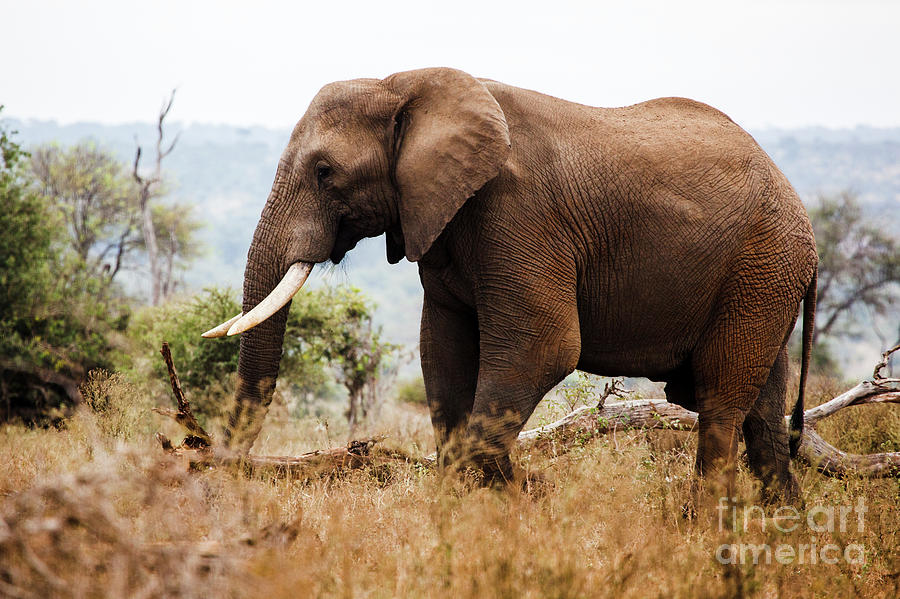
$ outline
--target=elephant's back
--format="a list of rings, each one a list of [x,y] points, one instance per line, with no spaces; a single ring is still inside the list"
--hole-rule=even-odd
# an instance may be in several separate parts
[[[497,181],[486,188],[477,210],[481,222],[500,223],[488,231],[533,231],[557,250],[546,252],[549,272],[560,254],[574,257],[584,366],[600,372],[628,373],[628,365],[642,363],[652,371],[665,373],[681,363],[717,310],[722,289],[736,279],[736,264],[746,264],[750,276],[763,275],[779,288],[799,286],[816,251],[804,209],[792,187],[755,140],[725,114],[705,104],[682,98],[663,98],[621,108],[593,108],[493,82],[485,83],[506,114],[513,150]]]
[[[798,195],[772,160],[751,136],[724,113],[706,104],[685,98],[661,98],[622,108],[600,110],[602,114],[588,150],[599,156],[605,182],[604,194],[614,202],[637,202],[641,210],[657,211],[660,216],[671,213],[687,216],[686,225],[717,228],[733,237],[740,237],[741,230],[751,235],[757,226],[769,226],[773,221],[797,226],[808,220]],[[635,195],[635,187],[642,191]]]
[[[619,168],[628,170],[632,167],[647,169],[666,180],[702,180],[708,170],[719,170],[721,175],[729,171],[737,175],[768,175],[772,162],[751,136],[724,113],[706,104],[685,98],[672,97],[656,99],[621,108],[598,109],[599,116],[594,136],[605,155]]]

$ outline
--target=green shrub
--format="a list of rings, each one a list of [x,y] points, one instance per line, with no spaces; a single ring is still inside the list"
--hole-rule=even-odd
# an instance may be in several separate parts
[[[423,377],[419,376],[414,378],[408,379],[401,382],[397,385],[396,397],[399,402],[425,406],[427,402],[424,382]]]
[[[119,366],[138,383],[155,385],[168,394],[168,376],[166,366],[159,352],[163,341],[168,342],[179,377],[198,417],[205,421],[221,414],[234,387],[234,377],[237,369],[240,337],[236,336],[212,340],[203,339],[200,334],[215,324],[229,319],[241,310],[234,292],[226,289],[209,288],[195,296],[170,301],[160,306],[143,308],[133,315],[127,333],[134,347],[130,354],[119,356]]]
[[[300,401],[290,402],[300,408],[317,398],[334,398],[334,381],[340,382],[351,393],[377,378],[382,359],[393,350],[394,346],[380,341],[379,331],[372,323],[373,308],[367,298],[357,289],[349,287],[326,287],[301,291],[293,300],[287,322],[279,379],[280,386]],[[120,356],[120,365],[139,382],[168,381],[166,367],[158,352],[163,341],[169,342],[173,359],[186,393],[201,420],[218,417],[227,406],[233,391],[239,356],[239,336],[208,340],[200,337],[202,332],[240,312],[241,307],[233,290],[210,288],[194,296],[139,310],[131,320],[128,335],[136,345],[132,354]]]
[[[227,289],[209,288],[194,296],[170,301],[160,306],[143,308],[134,314],[127,334],[139,346],[132,362],[126,357],[123,361],[123,366],[129,369],[142,366],[140,360],[146,360],[153,374],[167,380],[167,369],[159,353],[163,341],[168,342],[180,379],[185,386],[194,389],[205,388],[222,381],[237,369],[240,337],[236,336],[222,338],[214,341],[204,339],[199,336],[214,324],[228,319],[242,311],[233,291]]]
[[[86,372],[94,367],[109,367],[117,331],[122,331],[127,321],[129,311],[122,301],[107,293],[108,285],[91,276],[82,262],[66,248],[65,227],[48,199],[37,192],[32,176],[23,164],[27,155],[10,137],[10,133],[0,126],[0,255],[0,383],[7,408],[0,417],[4,420],[18,419],[38,423],[50,418],[53,411],[77,401],[75,390]]]

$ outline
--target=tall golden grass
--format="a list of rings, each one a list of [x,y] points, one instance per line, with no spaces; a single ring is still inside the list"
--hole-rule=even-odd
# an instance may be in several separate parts
[[[628,430],[589,441],[560,455],[522,454],[516,460],[550,480],[539,495],[517,490],[466,489],[419,466],[401,464],[314,481],[246,477],[220,470],[186,473],[158,449],[149,432],[156,428],[175,434],[170,424],[147,412],[148,403],[128,382],[115,376],[94,378],[91,399],[96,409],[85,406],[59,430],[33,430],[13,425],[0,430],[0,597],[451,597],[900,597],[900,487],[897,480],[827,479],[809,468],[797,467],[806,499],[801,518],[814,508],[867,505],[861,529],[854,514],[846,531],[814,532],[805,524],[789,534],[777,531],[771,521],[749,520],[747,530],[714,508],[702,510],[695,519],[684,519],[681,508],[689,500],[695,438],[689,433]],[[858,452],[900,450],[900,419],[895,408],[862,407],[824,422],[820,431],[834,444]],[[813,543],[863,546],[866,563],[721,563],[715,558],[722,544],[804,545]],[[293,454],[343,441],[338,424],[292,420],[276,405],[255,450],[269,454]],[[429,453],[432,443],[427,415],[421,407],[389,406],[372,426],[411,453]],[[743,468],[738,472],[738,513],[755,502],[757,482]],[[811,383],[812,404],[829,399],[840,386],[825,379]]]

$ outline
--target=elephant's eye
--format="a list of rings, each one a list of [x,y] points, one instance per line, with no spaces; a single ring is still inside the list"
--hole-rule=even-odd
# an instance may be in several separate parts
[[[316,165],[315,170],[317,181],[321,186],[327,178],[332,174],[332,170],[330,166],[321,162]]]

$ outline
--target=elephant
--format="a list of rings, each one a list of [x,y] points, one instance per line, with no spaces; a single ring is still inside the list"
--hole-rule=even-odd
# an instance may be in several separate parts
[[[393,74],[384,79],[358,79],[324,85],[292,131],[250,246],[243,285],[243,313],[205,334],[210,337],[241,333],[237,388],[226,434],[229,447],[249,451],[275,388],[289,302],[316,263],[339,262],[363,238],[385,235],[387,261],[416,261],[424,295],[420,335],[421,363],[438,454],[443,464],[459,459],[491,481],[512,480],[517,475],[509,454],[517,436],[543,396],[575,369],[602,375],[642,376],[664,383],[667,400],[699,412],[696,471],[701,477],[733,471],[740,437],[745,440],[750,469],[770,492],[796,498],[800,488],[789,466],[798,446],[814,321],[818,256],[809,217],[791,184],[751,136],[720,111],[697,101],[672,96],[618,108],[589,107],[448,68],[429,68]],[[787,344],[803,304],[802,355],[798,397],[788,430],[784,417],[789,365]]]

